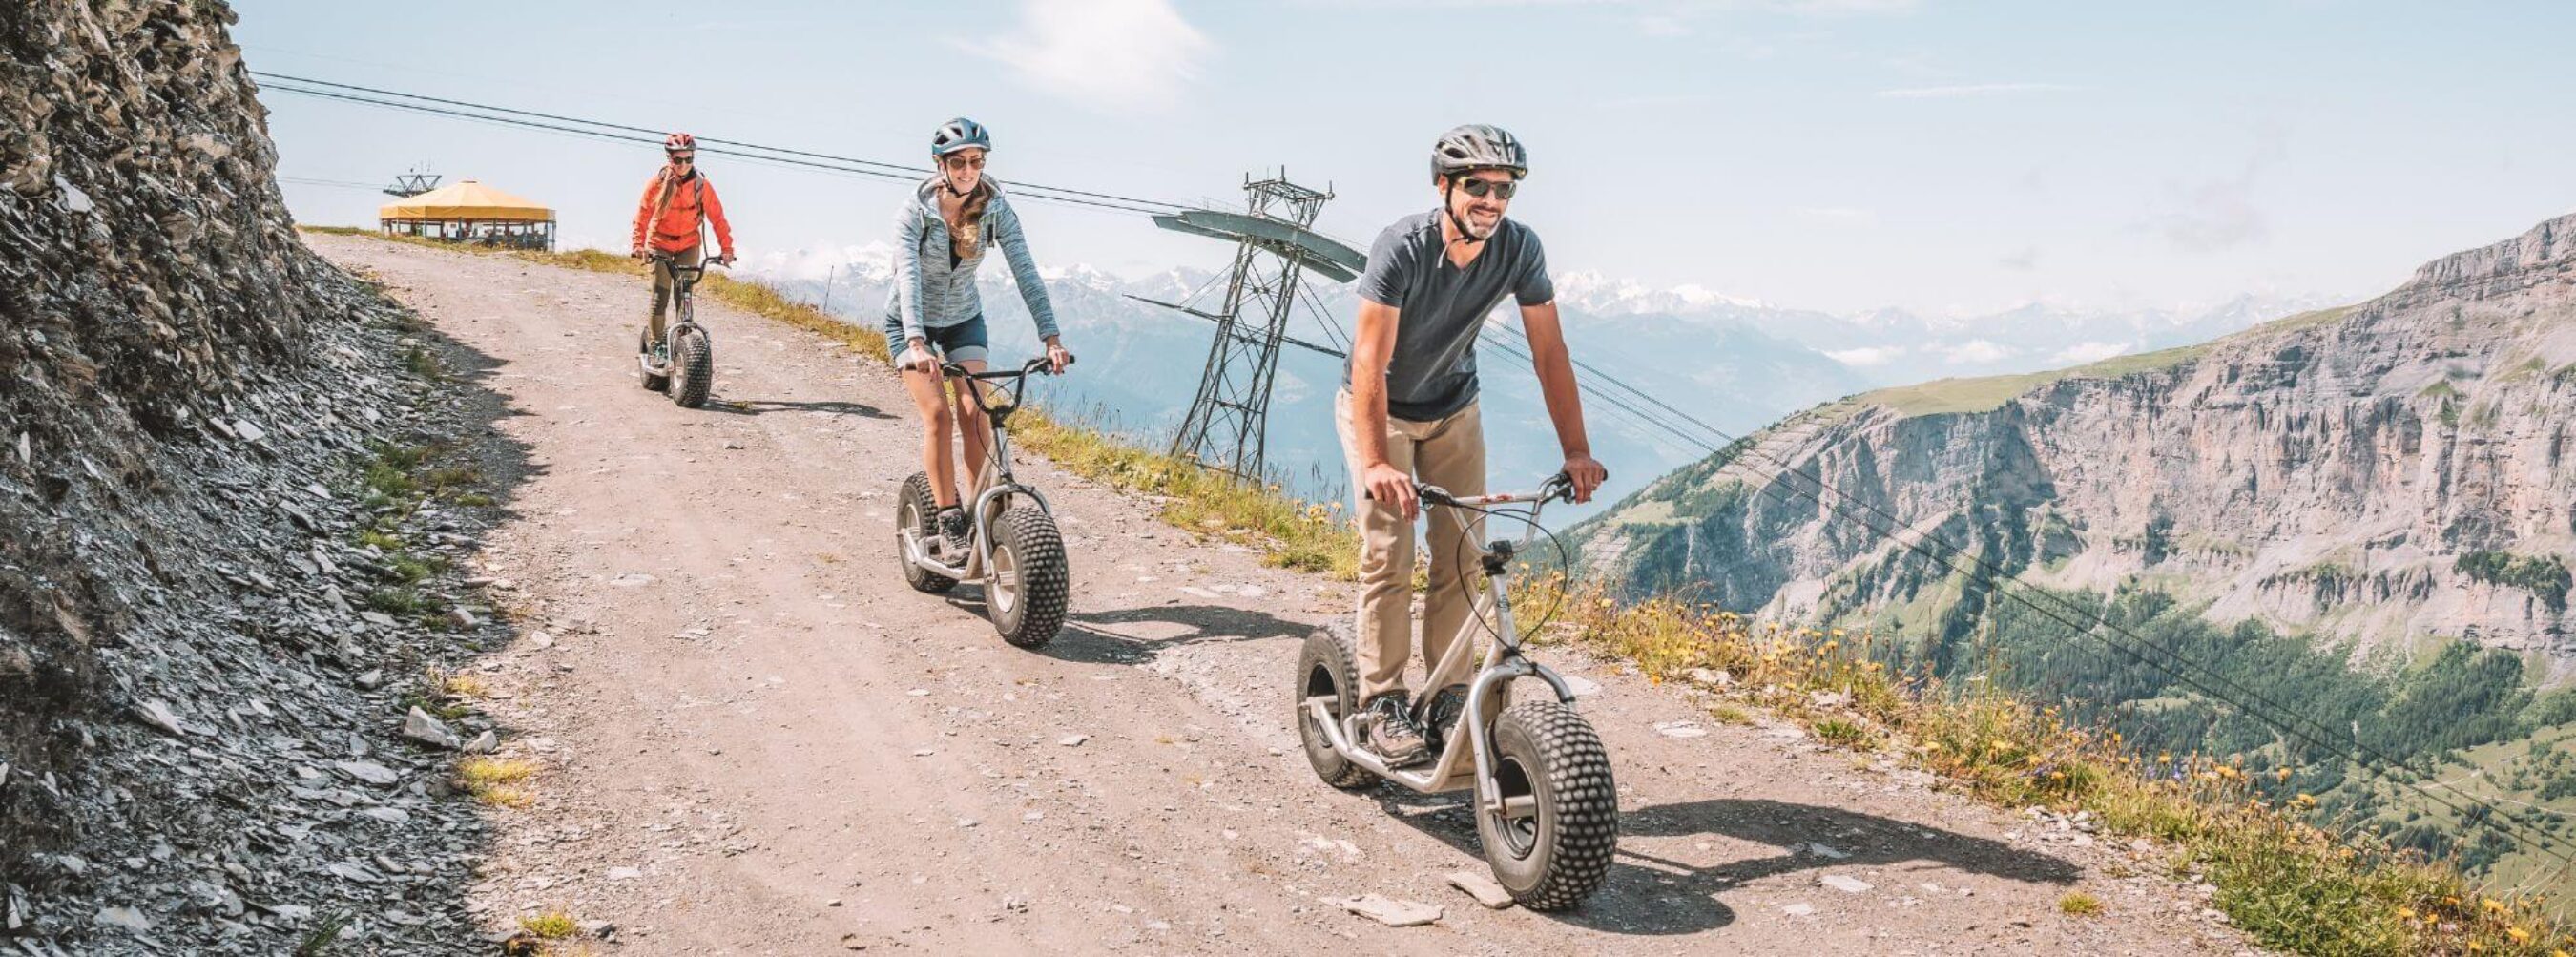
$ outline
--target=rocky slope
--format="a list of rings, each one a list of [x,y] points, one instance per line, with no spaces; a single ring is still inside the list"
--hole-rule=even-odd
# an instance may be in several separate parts
[[[1943,381],[1870,393],[1793,416],[1722,455],[1664,477],[1583,530],[1587,557],[1639,590],[1702,587],[1713,599],[1786,617],[1923,622],[1938,617],[1959,593],[1947,572],[1871,528],[1905,529],[1902,540],[1945,540],[2045,586],[2096,593],[2140,583],[2171,594],[2216,623],[2250,621],[2354,646],[2357,655],[2400,654],[2451,637],[2540,657],[2562,682],[2576,665],[2566,570],[2576,557],[2576,217],[2553,218],[2520,237],[2428,263],[2404,286],[2359,306],[2302,314],[2208,344],[2038,375]],[[1829,509],[1808,498],[1818,481]]]
[[[0,8],[0,938],[29,953],[285,953],[339,921],[342,937],[401,952],[457,949],[469,923],[446,916],[475,842],[472,814],[429,797],[445,761],[395,743],[403,712],[392,702],[419,669],[472,637],[356,608],[387,558],[353,538],[387,509],[356,499],[352,471],[376,443],[419,440],[423,383],[406,364],[402,313],[306,251],[286,217],[273,181],[274,154],[221,4],[39,1]],[[454,521],[398,503],[420,525]]]

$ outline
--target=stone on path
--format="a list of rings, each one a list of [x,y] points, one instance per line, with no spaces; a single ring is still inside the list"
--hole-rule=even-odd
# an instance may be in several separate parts
[[[458,737],[441,722],[416,705],[409,709],[401,734],[407,738],[435,747],[452,750],[461,747]]]
[[[1463,870],[1448,873],[1445,878],[1450,885],[1468,894],[1484,907],[1497,910],[1509,908],[1514,904],[1514,900],[1506,889],[1486,874]]]
[[[1353,914],[1371,919],[1392,927],[1407,927],[1427,925],[1437,921],[1442,915],[1442,909],[1437,906],[1418,902],[1398,900],[1372,893],[1349,899],[1326,899],[1326,903],[1341,907]]]
[[[1835,874],[1822,876],[1817,880],[1820,885],[1848,893],[1863,893],[1872,889],[1873,885],[1855,878],[1844,875]]]

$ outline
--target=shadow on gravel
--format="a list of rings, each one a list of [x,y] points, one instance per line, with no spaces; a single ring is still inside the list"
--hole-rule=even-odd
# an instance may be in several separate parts
[[[1761,799],[1724,798],[1623,810],[1620,821],[1622,844],[1604,886],[1580,909],[1546,916],[1573,925],[1611,933],[1638,935],[1683,935],[1726,927],[1737,915],[1719,896],[1753,881],[1803,870],[1831,872],[1919,863],[2022,883],[2068,885],[2080,878],[2080,869],[2057,858],[1986,839],[1847,810]],[[1484,867],[1466,792],[1424,796],[1383,785],[1372,795],[1389,814],[1469,855],[1459,866],[1481,872]],[[1634,837],[1687,838],[1704,836],[1771,845],[1778,852],[1711,867],[1696,867],[1635,850]],[[1904,894],[1911,886],[1883,888],[1889,894]]]
[[[852,415],[872,419],[889,420],[897,417],[868,404],[835,400],[811,401],[747,400],[717,399],[703,407],[708,411],[737,415],[755,416],[773,412],[806,412],[839,415]]]
[[[1212,604],[1173,604],[1111,611],[1069,614],[1064,630],[1043,652],[1066,661],[1102,664],[1132,664],[1151,660],[1165,648],[1211,641],[1234,642],[1304,635],[1313,628],[1310,624],[1277,617],[1264,612]],[[981,598],[951,597],[951,603],[983,613]]]

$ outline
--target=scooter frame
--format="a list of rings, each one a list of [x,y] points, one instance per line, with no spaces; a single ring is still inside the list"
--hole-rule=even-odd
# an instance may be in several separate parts
[[[1477,814],[1495,816],[1498,824],[1537,814],[1535,798],[1504,799],[1495,781],[1488,725],[1502,709],[1497,691],[1513,680],[1534,676],[1550,686],[1559,701],[1571,708],[1575,697],[1567,683],[1550,669],[1524,656],[1507,585],[1512,560],[1536,532],[1538,515],[1549,501],[1572,501],[1572,482],[1561,472],[1547,480],[1537,492],[1454,497],[1435,485],[1417,485],[1417,496],[1426,506],[1521,512],[1528,520],[1528,531],[1518,540],[1495,540],[1479,551],[1479,563],[1488,580],[1487,589],[1424,685],[1433,691],[1415,702],[1416,721],[1424,719],[1437,690],[1451,687],[1476,659],[1485,662],[1470,681],[1460,728],[1452,728],[1440,755],[1426,768],[1393,768],[1355,742],[1355,725],[1364,708],[1336,721],[1332,716],[1336,695],[1311,695],[1304,700],[1305,719],[1315,724],[1339,756],[1361,768],[1420,793],[1438,793],[1474,786]],[[1493,615],[1491,632],[1478,640],[1488,611]],[[1489,509],[1491,505],[1522,506],[1527,508]]]
[[[972,372],[954,363],[941,362],[942,375],[959,381],[990,422],[988,453],[976,479],[979,490],[968,513],[973,528],[973,545],[962,564],[950,565],[930,555],[917,528],[907,526],[899,530],[905,560],[927,571],[962,582],[1014,587],[1014,582],[986,582],[993,550],[991,524],[1010,504],[1010,496],[1025,495],[1052,518],[1052,506],[1039,489],[1016,482],[1010,462],[1007,420],[1017,409],[1029,375],[1051,374],[1048,359],[1031,359],[1016,370]],[[1008,387],[987,389],[982,382],[1008,380]],[[987,401],[993,394],[1006,398],[999,406]]]
[[[709,264],[723,266],[721,259],[702,258],[698,266],[682,266],[675,255],[655,250],[648,254],[648,262],[670,269],[673,281],[672,304],[677,321],[664,329],[665,352],[676,354],[669,346],[678,341],[684,331],[704,337],[709,349],[713,349],[712,335],[703,327],[694,322],[693,287],[703,276]],[[644,374],[669,379],[673,371],[669,361],[656,366],[650,351],[638,354],[639,364]]]

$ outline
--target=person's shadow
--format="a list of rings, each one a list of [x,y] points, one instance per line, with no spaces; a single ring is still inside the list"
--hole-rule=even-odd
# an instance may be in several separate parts
[[[868,404],[836,400],[804,401],[719,399],[706,404],[705,409],[728,414],[753,416],[774,412],[814,412],[838,415],[852,415],[872,419],[892,419],[897,417]]]
[[[1067,661],[1098,664],[1135,664],[1151,660],[1166,648],[1211,641],[1231,642],[1304,635],[1314,626],[1253,610],[1213,604],[1171,604],[1110,611],[1068,613],[1063,630],[1042,650],[1046,655]],[[982,616],[987,610],[981,590],[948,594],[946,600],[954,607]]]
[[[1918,862],[2025,883],[2073,884],[2081,871],[2065,861],[1991,840],[1859,812],[1763,799],[1723,798],[1622,810],[1619,829],[1622,842],[1603,886],[1579,908],[1547,917],[1603,932],[1637,935],[1683,935],[1729,926],[1737,916],[1721,896],[1755,880],[1801,870],[1849,870]],[[1471,871],[1484,868],[1468,792],[1422,795],[1384,784],[1373,795],[1394,816],[1472,857]],[[1636,849],[1631,838],[1713,836],[1769,845],[1778,852],[1710,867],[1694,867]]]

